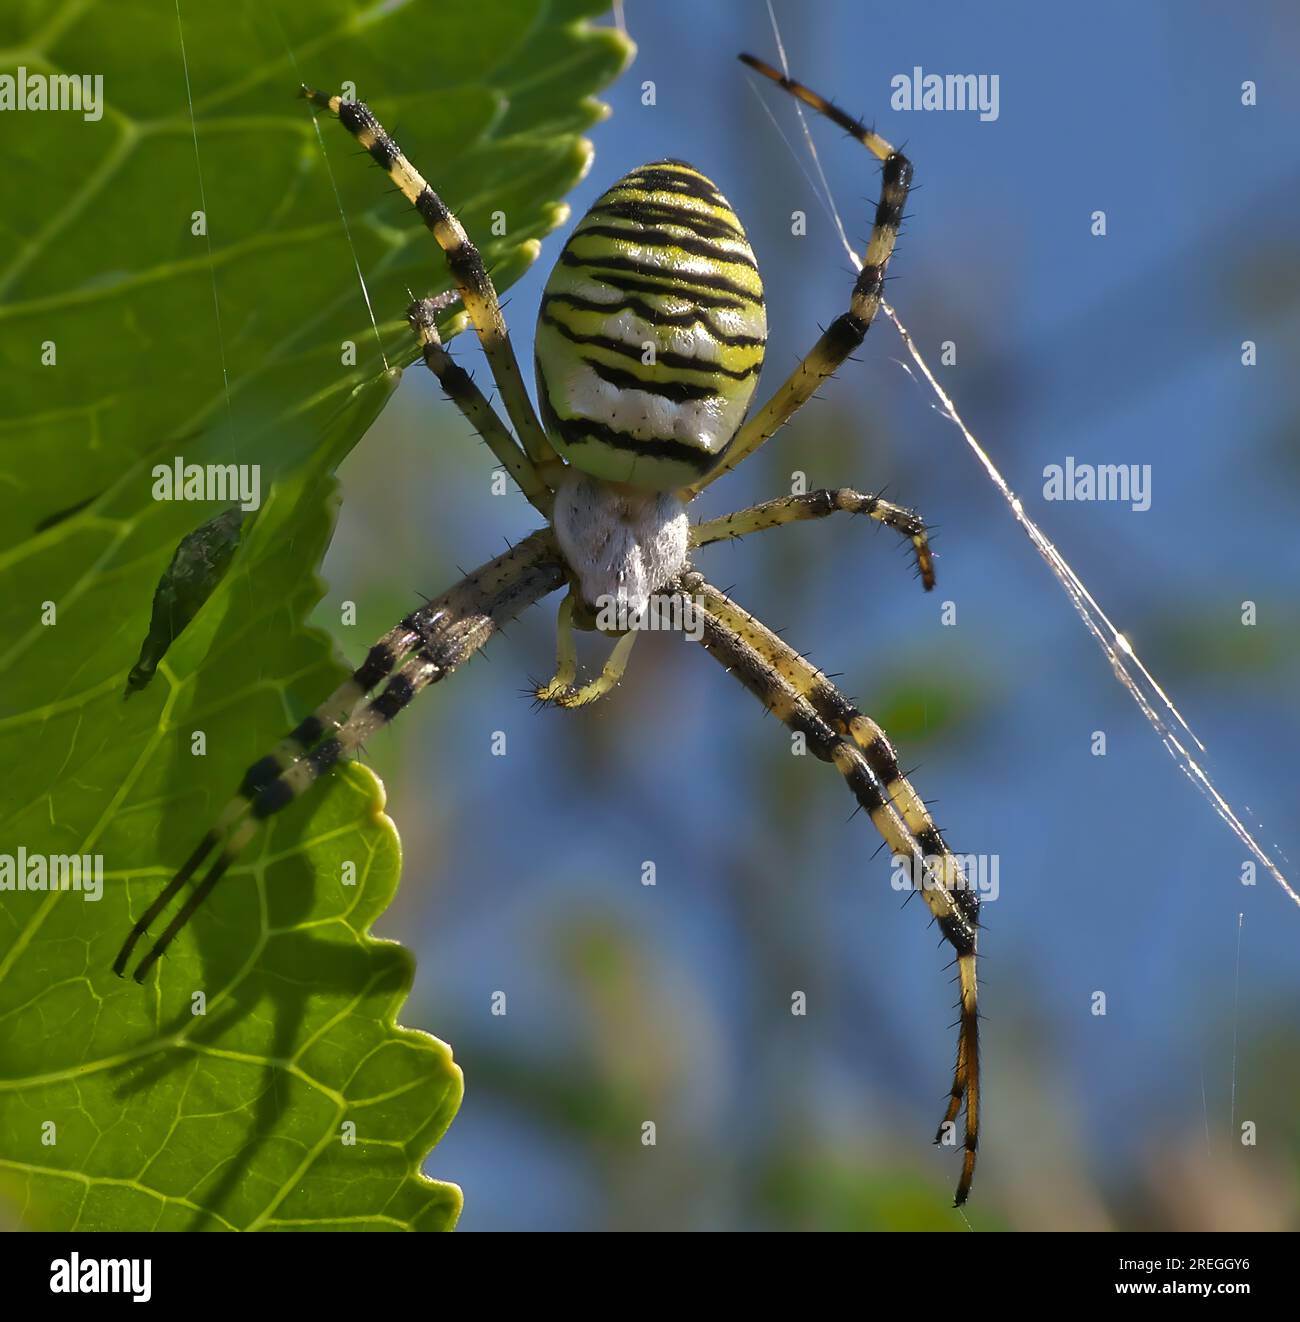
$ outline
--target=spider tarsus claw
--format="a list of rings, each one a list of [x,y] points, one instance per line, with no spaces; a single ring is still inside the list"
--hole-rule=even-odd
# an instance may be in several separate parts
[[[120,950],[113,963],[112,970],[117,977],[124,979],[131,955],[139,938],[147,935],[147,931],[133,932],[130,937]]]

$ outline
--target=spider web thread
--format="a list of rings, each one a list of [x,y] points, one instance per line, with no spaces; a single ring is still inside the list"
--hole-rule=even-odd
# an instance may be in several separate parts
[[[1030,516],[986,450],[961,417],[953,400],[939,383],[893,306],[883,298],[880,306],[896,330],[913,363],[936,397],[933,407],[956,428],[1042,559],[1048,566],[1086,628],[1097,643],[1121,686],[1126,690],[1174,760],[1250,854],[1271,875],[1289,899],[1300,908],[1300,896],[1218,788],[1204,766],[1186,745],[1191,744],[1204,755],[1208,750],[1127,639],[1113,623],[1069,563]],[[820,200],[833,219],[841,244],[858,272],[863,263],[849,241],[835,199],[825,174],[801,101],[793,101],[807,149],[814,163],[821,186],[803,171]],[[771,0],[766,3],[783,72],[790,78],[788,59]],[[912,376],[907,362],[898,364]],[[781,138],[795,151],[782,131]]]

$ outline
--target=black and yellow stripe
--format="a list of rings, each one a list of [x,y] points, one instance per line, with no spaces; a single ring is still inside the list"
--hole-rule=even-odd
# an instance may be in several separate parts
[[[372,648],[363,663],[335,693],[268,754],[249,767],[235,797],[178,872],[135,923],[112,967],[122,977],[138,942],[216,850],[211,867],[134,970],[135,980],[142,981],[170,943],[251,841],[263,821],[292,803],[323,775],[354,754],[372,734],[393,720],[424,688],[447,677],[485,645],[502,624],[564,583],[564,566],[552,533],[544,528],[462,580],[456,587],[409,615]],[[365,697],[383,683],[382,690],[366,703]]]
[[[891,527],[909,540],[913,547],[918,573],[926,591],[932,590],[935,582],[934,563],[925,523],[918,514],[877,496],[869,496],[848,488],[830,489],[821,488],[804,494],[776,498],[696,525],[691,529],[691,547],[705,546],[720,541],[737,539],[755,532],[784,526],[792,522],[822,518],[838,512],[862,514],[883,525]]]
[[[438,300],[421,298],[410,305],[407,316],[417,339],[425,365],[434,375],[449,399],[453,401],[532,505],[549,520],[554,501],[553,493],[539,468],[520,447],[465,369],[457,364],[442,343],[436,324]]]
[[[349,102],[303,85],[299,93],[311,103],[334,114],[412,204],[447,257],[449,267],[467,313],[484,348],[508,414],[529,458],[537,465],[554,460],[554,454],[528,397],[492,280],[477,249],[454,214],[404,155],[364,102]]]
[[[772,436],[821,386],[861,344],[879,309],[886,271],[895,248],[913,173],[911,162],[883,138],[814,91],[753,56],[742,53],[740,60],[846,131],[882,161],[882,183],[873,226],[846,312],[835,319],[766,405],[747,421],[715,468],[691,484],[695,493],[739,464]]]
[[[549,277],[539,312],[536,340],[538,383],[542,413],[555,446],[571,463],[596,477],[653,490],[676,490],[710,469],[740,425],[759,377],[767,337],[761,278],[743,227],[724,197],[702,173],[681,161],[664,160],[633,170],[603,195],[576,227]]]
[[[757,696],[764,706],[792,730],[802,732],[813,755],[835,766],[895,856],[907,860],[914,880],[943,935],[955,951],[959,992],[959,1042],[950,1100],[936,1140],[943,1140],[945,1128],[966,1108],[963,1161],[955,1198],[957,1206],[965,1202],[972,1184],[978,1145],[980,1105],[976,960],[980,902],[917,792],[902,774],[894,748],[882,729],[850,704],[823,673],[748,612],[692,570],[680,578],[679,588],[703,613],[703,647]]]

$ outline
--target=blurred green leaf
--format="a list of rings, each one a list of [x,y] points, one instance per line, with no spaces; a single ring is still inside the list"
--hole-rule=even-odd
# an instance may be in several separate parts
[[[1153,656],[1159,657],[1162,670],[1178,678],[1208,680],[1245,679],[1275,672],[1284,665],[1290,666],[1300,647],[1300,616],[1278,618],[1265,611],[1253,625],[1243,625],[1239,608],[1233,603],[1224,612],[1212,614],[1201,609],[1172,609],[1156,614],[1143,628],[1144,642]]]
[[[819,1152],[814,1149],[776,1158],[761,1174],[763,1197],[770,1218],[783,1229],[853,1231],[955,1231],[967,1229],[960,1215],[947,1206],[942,1187],[876,1161],[861,1160],[841,1148]],[[979,1229],[999,1229],[980,1212]]]
[[[963,669],[945,669],[928,653],[925,658],[917,657],[914,664],[900,663],[898,670],[885,676],[878,686],[878,695],[872,698],[873,715],[896,741],[908,748],[936,738],[953,736],[978,718],[996,696],[996,682],[976,657],[965,654]]]

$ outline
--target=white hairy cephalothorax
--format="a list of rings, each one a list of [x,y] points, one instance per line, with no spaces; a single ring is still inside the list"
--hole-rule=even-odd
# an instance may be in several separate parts
[[[615,602],[632,616],[645,610],[651,595],[686,566],[690,522],[682,502],[671,492],[641,492],[618,487],[570,469],[556,491],[552,522],[565,559],[578,577],[582,597],[593,608]]]

